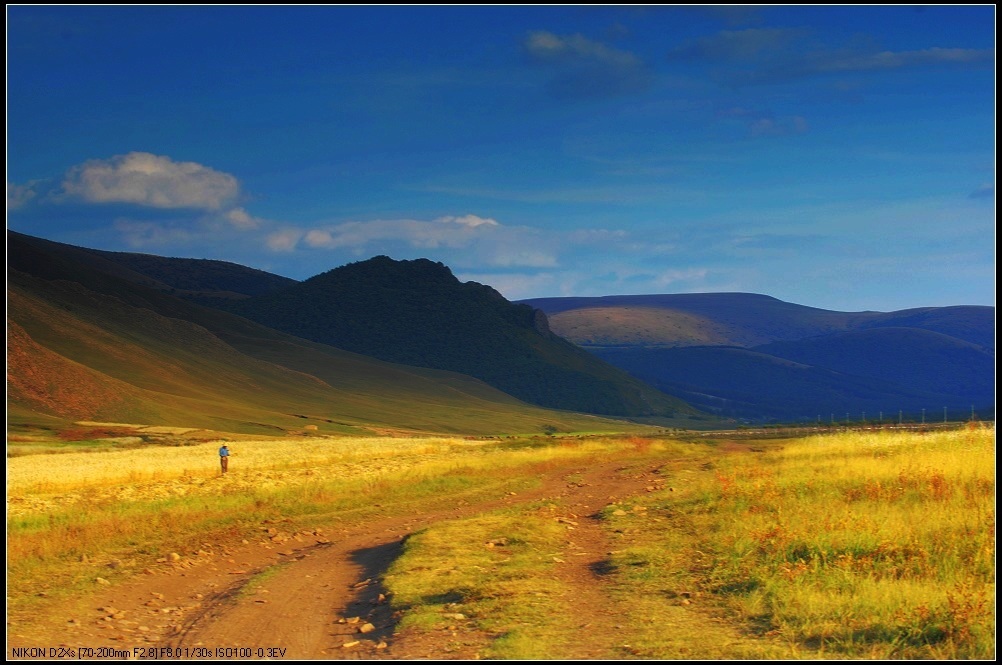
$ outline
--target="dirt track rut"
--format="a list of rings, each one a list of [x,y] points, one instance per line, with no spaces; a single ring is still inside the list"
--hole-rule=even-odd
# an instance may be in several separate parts
[[[576,607],[580,608],[580,634],[564,659],[597,659],[630,657],[622,650],[621,611],[603,587],[609,544],[596,516],[601,507],[642,493],[654,482],[657,464],[642,466],[609,461],[582,468],[567,467],[546,473],[538,490],[434,513],[369,520],[366,524],[335,526],[320,533],[296,533],[283,542],[237,543],[216,547],[184,568],[179,565],[141,574],[74,607],[60,609],[34,626],[8,625],[8,648],[22,644],[103,645],[142,656],[166,648],[194,659],[204,655],[280,659],[476,659],[489,636],[466,633],[461,643],[448,637],[395,631],[395,618],[388,603],[381,599],[380,575],[398,555],[406,535],[436,522],[468,516],[498,507],[543,499],[551,501],[570,526],[559,575],[573,592]],[[373,624],[370,632],[358,632],[365,623]]]

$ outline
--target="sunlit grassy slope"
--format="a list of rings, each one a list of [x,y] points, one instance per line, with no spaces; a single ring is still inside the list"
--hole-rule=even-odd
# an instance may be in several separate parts
[[[551,328],[569,340],[586,347],[619,346],[643,346],[648,347],[714,344],[725,345],[733,343],[731,331],[706,317],[677,310],[663,308],[622,306],[618,307],[592,307],[558,312],[549,316]]]
[[[731,442],[653,442],[648,454],[662,462],[663,487],[606,507],[599,513],[611,543],[599,584],[611,595],[605,608],[616,607],[624,653],[648,660],[733,659],[993,659],[995,650],[995,427],[972,424],[963,430],[932,432],[852,432],[741,445]],[[580,621],[554,569],[563,562],[553,556],[570,538],[553,519],[521,508],[436,524],[413,537],[385,580],[413,630],[442,631],[457,613],[497,638],[485,646],[489,658],[561,659],[580,634]],[[722,620],[738,629],[741,639],[718,632]],[[500,538],[507,545],[499,551],[483,546]]]
[[[541,298],[521,301],[547,312],[554,331],[581,345],[674,347],[681,346],[726,345],[749,347],[784,340],[799,340],[842,332],[878,328],[910,328],[940,333],[986,348],[994,348],[994,308],[983,306],[928,307],[888,312],[840,312],[786,302],[764,295],[745,293],[696,293],[586,297]]]
[[[9,374],[8,414],[23,420],[39,414],[75,419],[183,425],[238,432],[279,433],[308,425],[320,432],[361,432],[366,428],[497,434],[521,432],[622,429],[625,425],[565,411],[557,412],[528,404],[465,374],[439,369],[418,369],[303,340],[224,311],[175,297],[163,276],[137,273],[143,265],[124,264],[109,255],[8,232],[9,329],[15,344],[9,354],[15,361]],[[244,288],[243,296],[273,287],[259,276],[211,263],[212,288]],[[637,400],[671,404],[683,419],[698,412],[629,378]],[[418,324],[406,317],[390,318],[386,323],[405,344],[409,326]],[[600,413],[604,392],[582,382],[573,389],[587,394]],[[182,262],[178,270],[198,283],[205,280],[202,262],[192,266]],[[545,373],[533,377],[542,393],[550,390],[555,376]],[[306,318],[330,303],[316,303],[300,312]],[[217,268],[237,282],[220,285]],[[520,371],[495,359],[510,375]],[[579,350],[576,358],[596,362]],[[614,385],[618,379],[610,373],[606,382]],[[190,291],[192,283],[177,283]],[[612,374],[620,371],[602,364]]]
[[[622,429],[625,424],[530,406],[469,377],[431,370],[418,370],[378,361],[278,333],[236,317],[179,302],[178,309],[197,310],[204,325],[128,304],[123,298],[96,293],[74,282],[39,280],[12,270],[8,280],[8,419],[31,420],[33,412],[65,418],[185,426],[235,432],[281,433],[314,424],[317,433],[348,432],[366,433],[372,428],[393,428],[416,431],[483,433],[538,432],[544,427],[562,430]]]
[[[681,469],[672,480],[674,491],[649,494],[642,502],[647,514],[664,520],[654,526],[634,516],[607,511],[609,526],[625,536],[610,560],[629,594],[645,598],[640,614],[683,600],[714,605],[758,633],[783,640],[807,658],[926,659],[993,659],[995,647],[995,428],[972,423],[963,430],[928,432],[848,432],[788,441],[753,453],[717,455],[700,469]],[[651,630],[647,654],[658,658],[660,637]]]

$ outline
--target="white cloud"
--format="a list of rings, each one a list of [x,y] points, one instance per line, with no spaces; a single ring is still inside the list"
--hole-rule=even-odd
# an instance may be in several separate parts
[[[252,216],[243,208],[235,208],[226,212],[224,216],[228,223],[235,228],[242,230],[251,230],[259,228],[266,223],[266,220]]]
[[[489,285],[500,293],[507,299],[512,301],[536,296],[541,293],[565,295],[574,295],[570,290],[561,286],[560,279],[564,276],[551,273],[537,273],[533,274],[515,273],[488,273],[466,272],[457,274],[458,278],[464,281],[473,281]]]
[[[194,235],[190,229],[178,226],[138,220],[120,219],[115,221],[115,227],[121,234],[126,243],[133,248],[161,247],[176,244],[184,244],[190,241]]]
[[[640,293],[689,292],[705,290],[710,279],[716,276],[708,269],[701,267],[674,270],[670,269],[661,271],[639,268],[620,263],[613,259],[607,262],[601,260],[585,267],[579,260],[567,268],[534,272],[465,272],[460,275],[461,279],[475,281],[490,285],[511,301],[535,297],[598,296]]]
[[[559,235],[524,226],[506,226],[491,218],[468,214],[459,216],[443,216],[431,220],[401,219],[353,221],[302,229],[283,229],[266,237],[266,244],[272,251],[283,252],[306,249],[349,252],[356,255],[384,253],[393,255],[412,254],[416,250],[447,261],[451,264],[492,266],[502,268],[517,267],[550,268],[558,265],[557,253],[562,243]]]
[[[490,226],[500,226],[496,220],[489,218],[484,218],[471,214],[460,217],[453,217],[447,216],[436,219],[435,221],[445,223],[453,223],[472,228],[485,225]]]
[[[64,193],[92,203],[130,203],[158,208],[188,208],[206,210],[220,210],[236,199],[240,192],[240,185],[235,177],[194,162],[176,162],[167,157],[144,152],[132,152],[105,160],[95,159],[73,168],[67,174],[62,184]]]
[[[36,197],[36,193],[34,189],[31,185],[20,185],[8,182],[7,185],[7,210],[13,210],[23,206]]]
[[[303,233],[300,229],[287,228],[272,233],[267,236],[265,240],[266,245],[270,250],[278,252],[290,252],[295,250],[299,242],[303,237]]]
[[[484,235],[502,227],[496,220],[473,215],[441,217],[430,221],[409,219],[354,221],[308,230],[302,239],[308,247],[329,249],[342,248],[360,248],[379,243],[397,241],[417,248],[460,247],[467,246]]]

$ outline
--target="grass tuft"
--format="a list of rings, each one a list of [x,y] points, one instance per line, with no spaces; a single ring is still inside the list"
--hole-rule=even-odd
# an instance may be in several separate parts
[[[850,432],[789,441],[760,455],[724,454],[691,473],[680,491],[655,493],[645,498],[648,513],[662,516],[664,521],[638,529],[625,528],[637,517],[606,512],[607,525],[628,544],[609,562],[629,593],[660,594],[670,603],[692,593],[763,635],[781,639],[796,652],[844,658],[986,658],[994,655],[995,519],[994,427],[928,433]]]

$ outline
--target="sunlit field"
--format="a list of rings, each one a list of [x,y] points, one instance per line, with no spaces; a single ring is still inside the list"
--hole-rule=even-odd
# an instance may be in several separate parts
[[[720,455],[700,469],[678,473],[674,492],[648,498],[646,514],[668,519],[658,524],[640,524],[637,515],[606,515],[610,525],[628,546],[611,559],[630,591],[646,599],[642,612],[661,602],[707,602],[761,634],[782,639],[811,657],[914,658],[992,658],[995,648],[995,427],[972,425],[964,430],[923,433],[853,432],[804,438],[757,454]],[[656,634],[647,646],[651,655],[658,654]]]
[[[973,424],[961,430],[910,433],[888,431],[846,432],[768,441],[725,441],[627,437],[538,437],[514,439],[308,437],[233,441],[229,474],[220,474],[216,442],[185,446],[157,446],[100,452],[29,455],[8,459],[8,603],[15,608],[28,609],[43,589],[48,598],[93,589],[96,570],[109,579],[220,536],[240,538],[271,520],[286,520],[292,528],[359,522],[374,514],[413,514],[462,501],[486,500],[536,486],[540,469],[612,459],[654,460],[665,483],[625,503],[610,504],[600,515],[611,546],[602,583],[626,611],[622,621],[636,631],[629,656],[674,660],[702,639],[699,629],[689,634],[678,612],[695,612],[727,622],[763,644],[717,645],[714,657],[980,659],[995,656],[995,427]],[[561,622],[551,558],[553,517],[533,503],[428,527],[412,540],[392,570],[388,585],[406,606],[402,624],[417,628],[440,607],[422,608],[422,598],[476,598],[477,605],[461,609],[483,617],[485,631],[516,624],[533,627],[494,643],[494,658],[545,658],[574,635],[572,623]],[[516,557],[498,559],[483,543],[503,533]],[[464,570],[463,575],[432,575],[442,566]]]
[[[194,548],[217,535],[250,534],[267,520],[286,520],[306,527],[365,517],[369,512],[409,512],[480,493],[496,495],[536,483],[527,466],[554,463],[607,450],[614,444],[601,440],[579,442],[572,446],[549,445],[548,438],[508,440],[445,438],[303,438],[232,441],[229,473],[220,474],[217,442],[179,447],[151,446],[137,449],[25,456],[8,459],[7,502],[7,550],[9,592],[15,601],[24,599],[43,584],[48,595],[71,591],[93,579],[97,568],[108,561],[125,561],[125,569],[139,567],[171,552]]]
[[[173,447],[153,446],[137,449],[17,457],[7,460],[8,514],[18,514],[47,509],[55,504],[63,508],[77,501],[147,500],[192,494],[229,494],[248,489],[296,485],[315,476],[345,480],[363,478],[407,468],[417,460],[427,462],[448,457],[474,455],[484,442],[445,438],[301,438],[263,439],[230,443],[230,471],[225,477],[221,476],[217,452],[222,442]]]

